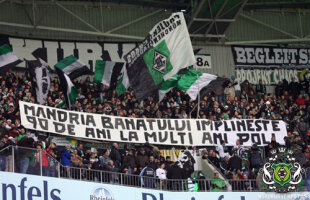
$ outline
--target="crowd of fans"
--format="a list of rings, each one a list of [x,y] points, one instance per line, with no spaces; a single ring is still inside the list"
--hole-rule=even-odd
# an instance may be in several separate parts
[[[0,158],[0,171],[10,171],[14,170],[24,173],[37,174],[39,163],[43,166],[42,173],[47,176],[56,176],[61,173],[68,177],[74,176],[68,167],[98,170],[143,176],[156,177],[162,180],[169,179],[186,179],[190,177],[179,164],[172,162],[169,157],[164,158],[158,148],[147,144],[139,148],[129,149],[126,144],[123,148],[119,148],[117,143],[112,143],[111,149],[105,150],[100,156],[96,149],[85,149],[82,143],[75,149],[68,146],[63,150],[59,152],[59,148],[53,143],[49,143],[48,138],[39,138],[36,132],[25,129],[21,124],[18,104],[20,100],[35,103],[31,82],[25,75],[10,71],[0,77],[0,150],[8,146],[16,146],[40,149],[41,155],[37,152],[30,154],[27,150],[19,149],[16,153],[16,166],[12,166],[12,157],[9,151],[2,151]],[[304,166],[309,166],[310,154],[310,148],[308,148],[310,112],[309,82],[302,77],[298,82],[293,78],[289,84],[285,79],[276,85],[274,94],[268,94],[261,80],[258,85],[253,85],[246,81],[240,84],[235,77],[231,77],[230,81],[222,90],[216,91],[203,96],[200,101],[198,117],[204,119],[217,120],[240,119],[259,119],[282,120],[287,124],[288,135],[285,139],[285,147],[294,149],[296,159]],[[168,93],[160,103],[156,102],[152,96],[140,103],[136,100],[132,91],[129,91],[119,97],[115,91],[95,84],[89,76],[84,79],[76,80],[75,84],[80,92],[75,102],[72,106],[72,110],[93,113],[131,117],[184,119],[189,117],[197,118],[197,101],[192,101],[186,93],[175,89]],[[193,152],[198,151],[201,159],[207,159],[227,178],[233,180],[246,180],[239,184],[231,183],[234,190],[242,189],[251,190],[258,186],[254,184],[250,184],[247,180],[256,178],[258,170],[263,162],[263,158],[269,154],[270,150],[279,146],[276,140],[276,136],[273,136],[271,143],[263,149],[254,145],[249,148],[243,147],[239,140],[234,147],[227,147],[224,140],[218,147],[205,147],[198,150],[194,148]],[[63,101],[65,95],[60,91],[58,77],[52,78],[46,105],[55,107]],[[222,189],[226,186],[221,181],[215,181],[212,188]],[[56,171],[57,160],[61,162],[62,166],[67,167],[63,172]],[[178,190],[180,185],[169,186]],[[140,180],[144,184],[151,184],[146,181]],[[78,178],[87,179],[87,175]],[[220,175],[216,173],[214,179]]]

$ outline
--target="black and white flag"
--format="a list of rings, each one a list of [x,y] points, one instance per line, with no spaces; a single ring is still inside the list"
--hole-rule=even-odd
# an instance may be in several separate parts
[[[26,61],[27,62],[27,66],[30,78],[32,82],[33,90],[35,94],[37,102],[40,104],[44,104],[46,101],[48,93],[50,86],[50,82],[49,69],[48,64],[41,59],[39,58],[38,60]]]

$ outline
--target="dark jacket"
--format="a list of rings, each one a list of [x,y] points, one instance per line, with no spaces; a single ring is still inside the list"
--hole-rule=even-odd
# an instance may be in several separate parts
[[[301,152],[303,151],[298,151],[294,153],[294,156],[297,161],[298,161],[301,166],[305,165],[306,163],[306,157],[304,153]]]
[[[305,168],[305,178],[306,180],[310,180],[310,163],[308,160],[303,167]]]
[[[304,90],[307,94],[309,90],[309,82],[305,79],[302,81],[300,81],[300,85],[302,90]]]
[[[158,167],[158,164],[155,162],[151,162],[147,165],[150,167],[151,167],[155,172]]]
[[[278,97],[282,95],[283,93],[283,85],[281,84],[282,85],[277,85],[275,88],[275,95]]]
[[[235,170],[237,171],[238,169],[241,170],[242,168],[242,159],[238,156],[234,156],[230,158],[228,164],[228,169],[232,171],[236,171]]]
[[[144,168],[145,167],[147,163],[149,158],[148,157],[147,155],[141,155],[141,154],[137,156],[136,159],[136,163],[138,167],[140,167]]]
[[[128,155],[124,157],[123,162],[123,167],[127,168],[131,167],[129,168],[135,168],[136,166],[136,164],[134,156],[133,156]]]
[[[85,154],[83,150],[83,149],[76,148],[77,152],[78,150],[78,155],[82,158],[84,158]]]
[[[119,166],[119,165],[121,162],[121,155],[119,149],[117,149],[114,147],[112,147],[110,154],[111,159],[112,159],[117,166]]]
[[[289,85],[289,90],[290,94],[294,96],[296,98],[297,95],[299,94],[300,90],[301,87],[299,83],[295,82],[291,82]]]
[[[248,80],[243,81],[240,85],[241,87],[241,91],[246,91],[246,93],[249,93],[252,89],[253,91],[253,88],[251,84],[250,84]]]
[[[266,87],[267,86],[263,85],[258,84],[256,87],[256,93],[266,93]]]
[[[184,177],[183,171],[179,166],[175,165],[174,165],[168,169],[167,174],[167,178],[170,179],[183,179]]]
[[[0,155],[5,156],[11,155],[12,153],[12,149],[10,148],[6,148],[9,146],[10,146],[11,143],[9,143],[10,141],[6,143],[5,143],[2,141],[0,141],[0,148],[1,152]],[[14,146],[15,146],[13,142],[12,142]]]
[[[218,168],[220,167],[219,162],[221,161],[216,157],[209,156],[208,158],[213,164],[215,166]]]
[[[110,172],[119,172],[119,168],[118,170],[117,166],[113,165],[113,166],[110,165],[106,165],[106,170]]]

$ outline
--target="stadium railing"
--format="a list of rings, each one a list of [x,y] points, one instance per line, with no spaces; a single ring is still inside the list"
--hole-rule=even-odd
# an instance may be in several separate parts
[[[47,152],[37,149],[14,146],[10,146],[0,150],[0,171],[19,173],[34,175],[68,179],[101,183],[113,184],[125,186],[146,188],[170,191],[190,191],[197,190],[202,192],[205,191],[219,191],[223,192],[228,191],[260,191],[260,188],[256,179],[251,180],[224,180],[220,178],[214,179],[168,179],[162,180],[157,178],[123,173],[100,170],[89,169],[85,168],[64,166],[58,161],[54,157],[50,156]],[[227,187],[227,181],[228,181],[231,187]]]

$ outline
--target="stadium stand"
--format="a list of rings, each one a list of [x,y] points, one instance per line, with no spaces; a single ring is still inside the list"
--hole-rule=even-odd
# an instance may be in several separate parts
[[[262,192],[278,192],[286,195],[272,197],[267,195],[266,199],[286,199],[287,191],[299,196],[303,192],[310,192],[310,79],[309,16],[310,2],[306,0],[120,0],[75,0],[0,0],[0,176],[0,199],[24,200],[36,197],[46,200],[72,200],[78,193],[92,200],[115,200],[114,196],[146,200],[163,200],[170,195],[175,199],[199,200],[203,198],[226,199],[261,199]],[[310,193],[304,198],[293,196],[295,200],[310,199]],[[162,121],[164,125],[160,128],[148,128],[158,126]],[[70,186],[80,183],[81,187],[74,188]],[[26,186],[26,182],[35,186]]]
[[[117,143],[110,143],[111,147],[99,153],[95,148],[89,149],[83,147],[83,141],[76,149],[69,146],[64,149],[57,149],[56,143],[49,143],[48,134],[45,138],[37,132],[25,129],[20,123],[18,101],[35,102],[34,97],[31,93],[31,83],[25,75],[11,71],[0,77],[1,86],[0,90],[1,106],[1,165],[0,169],[4,171],[15,171],[21,173],[37,174],[41,173],[45,176],[62,177],[76,179],[115,183],[154,188],[159,186],[163,189],[185,190],[184,186],[192,174],[186,172],[186,168],[180,168],[178,163],[170,161],[161,154],[158,147],[152,145],[136,146],[131,149],[127,147],[119,148]],[[285,139],[285,147],[294,149],[297,160],[304,165],[309,165],[310,152],[307,146],[309,125],[309,118],[307,110],[310,105],[309,96],[303,91],[300,83],[291,82],[288,87],[278,86],[282,88],[277,95],[260,94],[260,85],[247,87],[249,91],[242,90],[240,97],[226,95],[218,96],[219,102],[215,100],[214,94],[204,95],[201,105],[200,118],[214,120],[237,119],[281,119],[287,123],[288,135]],[[134,98],[133,94],[130,90],[120,97],[115,95],[115,90],[105,90],[93,83],[89,77],[76,82],[81,93],[71,109],[78,111],[130,117],[179,119],[189,118],[189,113],[196,103],[188,98],[182,91],[171,90],[158,106],[150,97],[140,105]],[[256,181],[258,170],[261,166],[263,160],[273,148],[279,147],[279,143],[274,139],[265,148],[254,146],[250,148],[244,147],[237,140],[235,146],[231,147],[225,146],[225,141],[217,147],[206,147],[195,150],[201,154],[196,158],[206,160],[212,164],[218,172],[213,178],[209,175],[207,180],[203,173],[196,174],[196,177],[192,177],[199,186],[200,190],[226,190],[228,185],[224,182],[212,181],[221,173],[228,179],[233,190],[259,190]],[[46,105],[54,107],[62,100],[63,94],[59,90],[58,78],[53,78],[47,100]],[[290,95],[295,88],[293,84],[297,84],[298,91],[296,96]],[[234,91],[234,87],[229,83],[225,89]],[[39,155],[35,149],[39,149],[43,152]],[[14,166],[12,166],[12,156],[14,152]],[[42,169],[38,166],[42,164]]]

